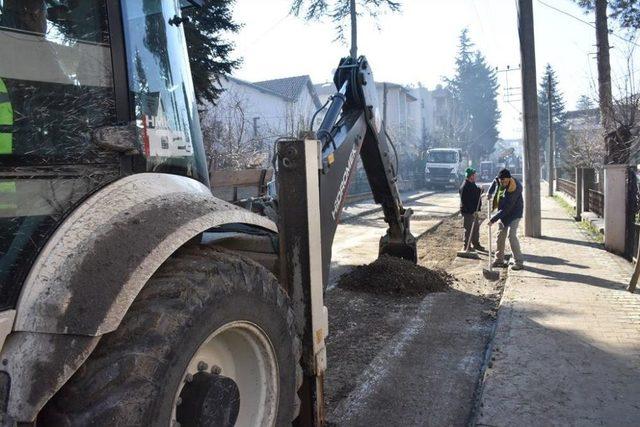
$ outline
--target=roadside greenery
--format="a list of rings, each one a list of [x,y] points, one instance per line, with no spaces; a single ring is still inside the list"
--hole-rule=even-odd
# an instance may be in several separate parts
[[[589,237],[597,243],[602,244],[604,243],[604,238],[603,234],[599,232],[599,230],[588,221],[581,221],[577,223],[580,228],[586,232]],[[567,213],[570,217],[574,218],[576,214],[576,210],[574,206],[568,203],[564,198],[557,194],[552,197]]]

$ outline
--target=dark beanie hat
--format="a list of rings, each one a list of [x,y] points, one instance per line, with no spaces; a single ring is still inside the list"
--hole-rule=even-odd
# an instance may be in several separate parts
[[[500,171],[498,175],[498,178],[502,179],[505,178],[511,178],[511,174],[509,170],[505,168]]]

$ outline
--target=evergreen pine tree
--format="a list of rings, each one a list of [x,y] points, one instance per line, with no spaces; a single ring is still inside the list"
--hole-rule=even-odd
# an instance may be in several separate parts
[[[589,97],[585,95],[581,95],[578,100],[576,104],[576,110],[582,111],[584,110],[588,110],[596,108],[596,105],[594,101]]]
[[[459,133],[458,143],[461,148],[466,149],[472,162],[477,165],[482,158],[492,153],[498,138],[497,124],[500,118],[500,113],[497,103],[498,85],[496,73],[487,63],[483,55],[478,51],[473,49],[473,45],[468,34],[468,29],[464,29],[460,36],[458,53],[456,59],[456,73],[453,79],[447,80],[456,107],[454,111],[461,116],[451,122],[460,123],[466,119],[469,124],[465,133]]]
[[[556,155],[556,159],[562,161],[555,167],[563,167],[562,162],[567,160],[567,155],[566,151],[567,147],[567,127],[565,102],[562,94],[558,87],[558,82],[555,72],[550,64],[547,64],[543,75],[540,80],[538,95],[538,111],[540,146],[541,152],[545,152],[545,159],[547,158],[548,152],[549,124],[548,111],[549,100],[548,93],[548,79],[551,78],[551,107],[553,119],[553,125]]]
[[[619,25],[623,28],[634,29],[640,29],[640,0],[608,0],[607,8],[610,12],[610,17],[618,21]],[[595,6],[595,0],[574,0],[582,7],[590,11],[594,10]]]
[[[196,97],[200,103],[204,100],[214,103],[222,91],[219,85],[221,78],[228,75],[241,64],[241,60],[231,58],[234,45],[222,37],[226,33],[235,33],[242,27],[233,21],[231,9],[235,0],[206,0],[204,6],[200,8],[190,8],[185,10],[184,15],[190,19],[183,24],[185,33]],[[214,80],[218,85],[213,84]]]

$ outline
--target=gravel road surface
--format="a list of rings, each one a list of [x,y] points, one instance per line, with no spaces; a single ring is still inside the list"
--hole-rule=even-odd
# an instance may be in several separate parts
[[[466,425],[471,418],[477,398],[478,383],[486,363],[485,354],[495,326],[495,316],[503,282],[486,282],[482,276],[482,263],[487,261],[454,258],[461,245],[461,220],[455,216],[459,204],[457,192],[429,194],[406,203],[415,210],[411,232],[420,237],[418,243],[419,264],[432,269],[441,268],[454,275],[456,280],[448,291],[432,293],[425,296],[387,295],[337,287],[337,278],[357,265],[368,264],[377,258],[378,240],[387,228],[380,213],[353,218],[339,226],[334,243],[332,281],[325,297],[325,303],[329,309],[328,368],[326,379],[327,420],[330,425],[358,426]]]

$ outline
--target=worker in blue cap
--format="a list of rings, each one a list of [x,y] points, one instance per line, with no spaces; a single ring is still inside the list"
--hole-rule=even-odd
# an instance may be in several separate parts
[[[472,249],[482,251],[486,251],[479,241],[479,228],[478,213],[481,208],[481,199],[482,189],[476,185],[476,179],[477,175],[475,169],[470,167],[465,170],[465,180],[459,189],[460,199],[461,200],[460,211],[463,217],[464,233],[464,244],[463,251],[468,251]]]

